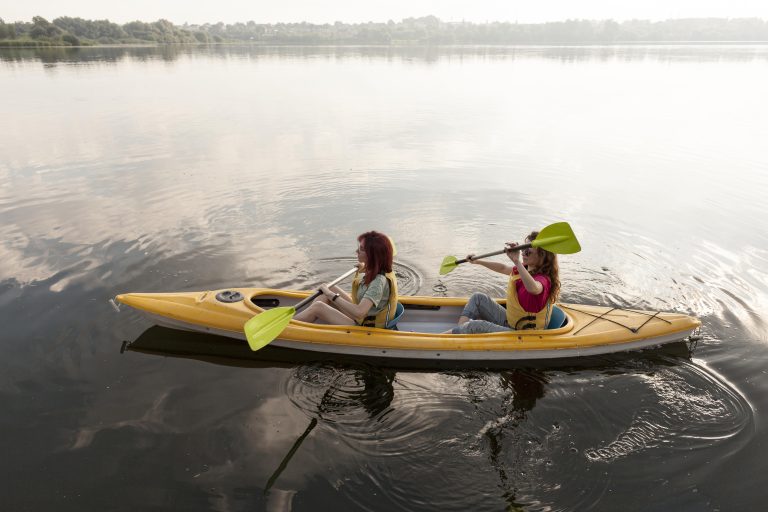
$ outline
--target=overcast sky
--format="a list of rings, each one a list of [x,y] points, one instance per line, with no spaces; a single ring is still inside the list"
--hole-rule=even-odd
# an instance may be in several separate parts
[[[6,21],[28,21],[37,14],[51,20],[60,16],[79,17],[89,19],[108,19],[119,24],[134,20],[153,21],[163,18],[177,24],[190,23],[252,21],[263,23],[306,21],[316,23],[382,21],[424,16],[431,14],[445,21],[508,21],[531,22],[556,21],[575,18],[582,19],[613,19],[619,21],[636,18],[656,20],[690,17],[756,17],[768,19],[768,0],[482,0],[261,0],[218,0],[210,2],[196,2],[191,0],[7,0],[0,10],[0,16]]]

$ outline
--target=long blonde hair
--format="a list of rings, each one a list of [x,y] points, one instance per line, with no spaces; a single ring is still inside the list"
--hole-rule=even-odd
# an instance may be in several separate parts
[[[535,273],[543,274],[549,277],[551,285],[548,301],[554,303],[558,298],[561,286],[559,278],[559,267],[557,255],[540,247],[537,248],[541,257],[541,262],[539,266],[535,268]],[[532,231],[526,238],[527,242],[535,240],[539,233],[538,231]]]

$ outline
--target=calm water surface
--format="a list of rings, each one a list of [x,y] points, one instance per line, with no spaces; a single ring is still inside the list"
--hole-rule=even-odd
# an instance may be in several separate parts
[[[765,200],[768,195],[768,46],[714,46],[370,48],[244,48],[0,50],[0,326],[0,466],[2,510],[637,510],[744,510],[764,507],[768,400],[768,235]],[[244,285],[309,289],[342,273],[353,260],[356,234],[374,228],[395,238],[403,294],[466,295],[477,289],[502,295],[505,282],[473,266],[440,278],[437,270],[444,255],[491,251],[531,230],[563,219],[574,227],[584,251],[561,258],[563,301],[688,312],[703,320],[702,338],[695,346],[617,356],[492,368],[403,368],[371,362],[315,359],[273,351],[256,356],[240,344],[158,328],[134,310],[113,311],[107,299],[127,291],[192,291]]]

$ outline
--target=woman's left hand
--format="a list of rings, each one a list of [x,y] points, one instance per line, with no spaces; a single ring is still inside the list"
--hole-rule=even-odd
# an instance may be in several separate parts
[[[330,298],[334,295],[332,291],[329,288],[327,284],[322,284],[319,289],[325,296]]]

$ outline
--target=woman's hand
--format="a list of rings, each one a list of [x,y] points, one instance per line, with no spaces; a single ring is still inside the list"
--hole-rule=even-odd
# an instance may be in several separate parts
[[[517,267],[521,266],[520,255],[520,250],[514,249],[519,245],[515,242],[506,242],[506,253],[509,258],[514,262]]]
[[[329,298],[333,297],[334,293],[330,289],[327,284],[323,283],[319,288],[320,290],[323,294],[324,295]]]
[[[475,258],[475,254],[468,254],[465,259],[472,264],[476,264],[480,261],[473,259]]]

